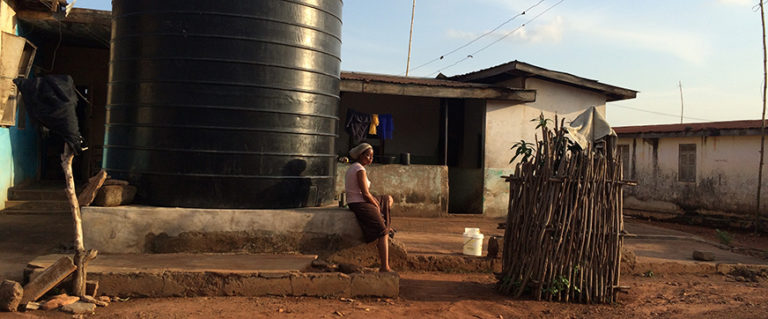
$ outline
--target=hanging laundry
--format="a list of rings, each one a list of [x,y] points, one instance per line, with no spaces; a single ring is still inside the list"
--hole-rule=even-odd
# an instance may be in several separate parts
[[[377,126],[380,124],[378,114],[372,114],[371,117],[371,122],[368,134],[373,135],[377,135]]]
[[[378,126],[379,134],[378,134],[381,139],[392,139],[394,127],[393,122],[393,118],[391,114],[379,114],[378,118],[379,118],[380,125]]]
[[[364,141],[367,135],[371,121],[371,115],[366,113],[359,112],[349,108],[346,115],[345,130],[352,138],[353,145],[356,145]]]

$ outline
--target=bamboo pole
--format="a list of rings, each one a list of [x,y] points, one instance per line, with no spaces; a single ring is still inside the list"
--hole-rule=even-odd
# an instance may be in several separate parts
[[[762,103],[761,139],[760,148],[760,159],[758,176],[757,195],[754,225],[754,232],[757,233],[760,229],[761,190],[762,184],[762,174],[764,163],[765,139],[766,115],[766,93],[768,89],[768,53],[766,50],[766,35],[765,28],[764,5],[763,0],[760,0],[759,4],[761,15],[763,58],[763,63],[764,75],[763,80]]]

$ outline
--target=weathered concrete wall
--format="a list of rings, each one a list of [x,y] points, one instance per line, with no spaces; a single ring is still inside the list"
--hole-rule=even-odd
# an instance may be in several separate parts
[[[17,125],[10,127],[0,127],[0,209],[4,209],[7,198],[7,190],[11,187],[36,176],[38,160],[37,127],[31,123],[27,117],[24,129],[18,129],[19,121],[17,118]],[[0,3],[0,31],[16,34],[16,22],[14,9],[7,0],[2,0]],[[2,50],[2,43],[0,43],[0,50]]]
[[[344,249],[362,244],[362,233],[353,212],[342,208],[310,208],[287,210],[229,210],[174,208],[139,206],[121,206],[117,207],[86,207],[82,208],[83,216],[84,242],[88,248],[94,248],[105,253],[163,253],[186,252],[291,252],[314,253],[321,251]]]
[[[538,79],[526,79],[525,84],[525,89],[535,89],[537,93],[536,102],[521,104],[511,104],[507,101],[488,101],[486,108],[485,161],[483,204],[483,214],[487,216],[505,216],[507,212],[508,198],[508,185],[500,176],[512,174],[514,164],[509,164],[510,159],[514,156],[514,151],[510,149],[514,143],[524,140],[529,143],[534,143],[536,134],[540,135],[540,131],[535,129],[537,122],[530,121],[543,113],[545,118],[554,119],[556,114],[560,119],[565,118],[567,123],[591,106],[597,106],[600,113],[605,115],[605,104],[606,100],[605,95],[586,90]]]
[[[441,114],[440,109],[440,99],[436,98],[402,96],[392,95],[351,93],[346,92],[341,96],[340,107],[339,136],[336,140],[336,150],[338,154],[346,154],[349,149],[349,136],[344,129],[347,109],[351,108],[358,111],[368,113],[385,113],[392,114],[394,124],[393,139],[385,141],[384,154],[397,155],[408,152],[412,154],[412,162],[420,164],[438,164],[442,157],[442,151],[439,147]],[[367,141],[378,148],[380,144],[380,139],[372,138]]]
[[[371,184],[371,192],[380,195],[391,195],[394,200],[392,216],[429,217],[447,215],[449,195],[448,176],[448,170],[447,166],[427,165],[406,165],[392,164],[388,165],[372,164],[366,167]],[[344,178],[349,165],[340,163],[337,167],[336,190],[337,195],[344,192],[345,182]]]
[[[11,142],[10,128],[6,127],[0,127],[0,209],[4,209],[7,198],[7,189],[13,186],[14,173],[13,156]],[[14,33],[15,29],[14,17],[16,12],[9,5],[7,0],[2,0],[0,3],[0,31]],[[0,50],[2,50],[2,44],[0,41]]]
[[[632,209],[654,211],[679,216],[683,214],[696,215],[701,222],[722,223],[733,223],[733,226],[746,226],[753,217],[755,211],[760,142],[760,136],[711,136],[709,137],[674,137],[654,139],[632,138],[620,138],[618,145],[628,145],[630,152],[630,176],[624,178],[634,179],[638,180],[638,186],[625,188],[625,208]],[[682,182],[678,180],[679,144],[696,144],[696,182]],[[761,214],[765,217],[768,211],[768,181],[763,180]]]

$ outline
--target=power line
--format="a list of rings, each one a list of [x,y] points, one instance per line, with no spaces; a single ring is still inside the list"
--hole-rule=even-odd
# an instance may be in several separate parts
[[[526,9],[500,24],[491,30],[458,47],[442,55],[411,69],[413,71],[443,59],[448,56],[470,45],[484,37],[496,31],[503,26],[507,24],[520,16],[524,15],[528,11],[534,8],[546,0],[540,0],[535,4]]]
[[[680,118],[680,115],[675,114],[652,111],[634,107],[619,104],[615,103],[611,103],[610,106],[618,106],[618,107],[632,110],[642,112],[658,115],[671,117]],[[703,121],[712,122],[712,120],[692,117],[685,116],[684,118],[687,119],[692,120]]]
[[[532,22],[538,18],[566,0],[560,0],[560,1],[551,6],[518,27],[507,33],[501,37],[478,50],[472,53],[452,64],[447,67],[443,68],[432,73],[429,76],[439,73],[460,63],[468,59],[472,58],[479,53],[485,50],[511,35]]]

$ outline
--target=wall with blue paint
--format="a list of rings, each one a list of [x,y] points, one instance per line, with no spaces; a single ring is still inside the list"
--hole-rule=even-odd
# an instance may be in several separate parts
[[[27,117],[24,129],[19,129],[17,126],[0,128],[0,209],[4,208],[7,197],[7,190],[11,187],[36,178],[38,169],[39,159],[39,153],[37,127]]]
[[[0,127],[0,209],[3,209],[7,200],[7,189],[15,185],[18,185],[28,180],[34,180],[37,175],[39,160],[39,154],[37,126],[32,124],[28,118],[24,119],[24,129],[18,129],[19,120],[17,111],[17,126],[7,127]],[[0,3],[0,31],[12,33],[16,33],[16,25],[15,12],[12,6],[9,5],[8,0],[2,0]]]

